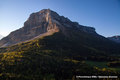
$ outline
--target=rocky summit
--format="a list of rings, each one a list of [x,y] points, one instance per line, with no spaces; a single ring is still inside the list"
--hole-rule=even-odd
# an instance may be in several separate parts
[[[55,32],[61,31],[62,32],[67,35],[66,33],[67,33],[66,29],[71,28],[69,29],[74,29],[86,32],[92,34],[96,34],[95,29],[93,27],[89,27],[80,25],[76,22],[73,22],[67,18],[63,16],[61,16],[55,12],[49,9],[44,9],[40,11],[35,13],[32,13],[26,22],[25,22],[23,27],[17,30],[12,32],[6,37],[5,37],[1,40],[0,41],[0,47],[4,47],[8,46],[22,42],[30,40],[36,38],[43,36],[50,35],[54,33]]]

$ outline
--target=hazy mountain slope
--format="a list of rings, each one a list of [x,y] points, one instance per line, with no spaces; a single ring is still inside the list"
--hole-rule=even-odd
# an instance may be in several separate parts
[[[4,36],[0,35],[0,39],[4,38],[2,37]]]
[[[120,36],[114,36],[113,37],[109,37],[107,38],[115,42],[120,43]]]

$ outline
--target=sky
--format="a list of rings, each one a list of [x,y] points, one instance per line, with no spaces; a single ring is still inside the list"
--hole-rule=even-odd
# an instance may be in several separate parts
[[[31,13],[40,11],[40,10],[44,9],[48,9],[48,8],[58,13],[58,14],[69,18],[70,20],[75,21],[82,25],[94,27],[95,28],[97,33],[106,37],[117,35],[120,35],[120,0],[0,0],[0,34],[4,36],[6,36],[11,32],[20,28],[23,27],[24,23],[28,18]]]

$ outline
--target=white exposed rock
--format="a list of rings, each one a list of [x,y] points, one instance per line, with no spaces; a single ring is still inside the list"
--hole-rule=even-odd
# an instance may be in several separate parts
[[[1,36],[0,34],[0,41],[3,37],[2,34]]]

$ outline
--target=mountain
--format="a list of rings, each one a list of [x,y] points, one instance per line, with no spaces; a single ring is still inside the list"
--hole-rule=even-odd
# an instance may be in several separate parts
[[[109,37],[107,38],[118,43],[120,43],[120,36],[111,36],[113,37]]]
[[[116,76],[120,75],[119,69],[120,57],[120,45],[98,34],[95,30],[95,28],[81,25],[76,22],[73,22],[67,18],[64,17],[59,15],[55,12],[49,9],[44,9],[40,11],[35,13],[32,13],[26,22],[25,22],[23,27],[15,31],[10,33],[7,37],[3,38],[0,42],[0,77],[1,80],[73,80],[71,79],[76,80],[76,76],[82,75],[85,76],[91,76],[93,75],[98,76],[102,75],[106,76],[110,76],[114,75]]]
[[[62,16],[59,16],[56,12],[52,11],[49,9],[46,9],[42,10],[40,12],[32,13],[26,22],[25,22],[23,27],[17,30],[10,33],[7,37],[3,38],[0,42],[0,46],[4,47],[7,46],[22,42],[28,40],[38,37],[45,35],[49,35],[55,32],[57,32],[61,30],[62,32],[66,33],[65,30],[65,28],[75,28],[81,30],[85,32],[92,33],[96,33],[94,28],[90,27],[87,27],[80,25],[76,22],[72,22],[68,19]]]
[[[61,16],[55,12],[49,9],[44,9],[40,11],[35,13],[32,13],[26,22],[25,22],[23,27],[17,30],[12,32],[6,37],[5,37],[1,40],[0,41],[0,45],[1,47],[5,47],[13,45],[20,43],[25,42],[36,39],[41,37],[53,35],[55,33],[60,33],[60,34],[65,36],[65,37],[70,39],[71,40],[72,40],[78,44],[85,47],[89,48],[90,47],[96,50],[103,51],[103,53],[116,54],[120,53],[119,52],[119,51],[115,49],[117,49],[119,48],[117,44],[110,40],[96,33],[95,28],[86,26],[80,25],[76,22],[73,22],[67,18],[66,18],[63,16]],[[113,52],[112,52],[108,50],[110,49],[114,49],[113,50]],[[118,51],[116,52],[114,52],[114,51]]]
[[[4,38],[2,37],[4,36],[0,35],[0,39]]]

